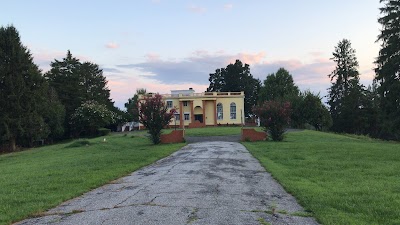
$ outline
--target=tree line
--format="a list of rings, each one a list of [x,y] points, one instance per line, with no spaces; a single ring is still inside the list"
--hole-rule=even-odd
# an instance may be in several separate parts
[[[44,74],[33,61],[33,58],[28,48],[21,43],[19,34],[14,26],[0,27],[0,150],[8,150],[13,151],[20,147],[32,147],[37,141],[46,142],[80,136],[92,136],[97,134],[100,127],[114,128],[119,122],[126,120],[126,114],[114,106],[114,104],[110,98],[110,91],[107,86],[107,81],[98,65],[91,62],[82,62],[76,58],[68,51],[66,57],[61,60],[55,59],[51,64],[51,69]]]
[[[381,16],[378,20],[382,27],[377,41],[381,42],[381,48],[375,62],[375,77],[371,86],[365,87],[360,84],[357,58],[349,40],[343,39],[335,47],[332,59],[336,65],[335,69],[328,75],[331,80],[331,86],[328,90],[328,107],[321,101],[322,97],[309,91],[300,91],[289,71],[283,68],[274,73],[268,74],[263,82],[253,77],[248,64],[244,64],[239,60],[210,74],[208,91],[245,91],[245,116],[250,117],[263,106],[271,111],[265,115],[277,115],[284,114],[286,118],[280,121],[301,128],[311,126],[316,129],[368,135],[388,140],[400,140],[400,1],[380,0],[383,5],[380,9]],[[139,94],[147,93],[145,89],[141,89],[125,104],[128,112],[124,112],[115,107],[110,97],[110,91],[107,86],[107,81],[98,65],[91,62],[81,62],[68,51],[65,58],[51,62],[51,70],[43,74],[33,61],[33,57],[27,47],[22,44],[17,30],[12,26],[0,27],[0,149],[16,150],[17,146],[33,146],[36,141],[50,142],[71,137],[88,136],[96,135],[101,127],[114,128],[120,123],[126,121],[138,121],[137,103]]]
[[[375,77],[371,85],[367,87],[363,86],[360,82],[356,52],[351,46],[350,40],[346,39],[341,40],[334,49],[333,55],[331,59],[336,65],[335,69],[328,75],[331,81],[331,85],[328,91],[326,106],[321,100],[321,95],[307,91],[301,92],[294,82],[291,74],[285,68],[280,68],[276,73],[268,74],[263,82],[253,77],[248,64],[244,64],[239,60],[225,68],[221,68],[210,74],[209,78],[210,84],[207,91],[245,91],[246,96],[245,105],[245,112],[247,117],[257,114],[266,116],[269,120],[273,119],[270,115],[275,115],[275,121],[282,121],[287,126],[302,128],[310,126],[318,130],[327,130],[338,132],[368,135],[373,137],[391,140],[400,140],[400,10],[400,1],[380,0],[383,5],[380,9],[381,15],[378,21],[382,26],[381,33],[376,40],[381,42],[381,48],[375,62]],[[277,118],[281,114],[288,119]],[[274,124],[269,121],[264,121],[265,124]],[[290,104],[277,104],[277,102],[284,103]]]

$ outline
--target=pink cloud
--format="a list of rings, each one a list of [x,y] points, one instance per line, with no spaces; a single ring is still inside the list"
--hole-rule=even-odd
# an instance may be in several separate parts
[[[60,61],[61,60],[65,57],[66,57],[67,51],[63,52],[59,51],[52,51],[40,49],[37,49],[33,48],[31,52],[33,57],[34,62],[36,63],[43,72],[47,72],[51,67],[50,68],[50,63],[54,61],[56,59]],[[82,55],[75,55],[73,51],[71,51],[71,52],[73,56],[81,61],[91,61],[90,57]]]
[[[260,52],[258,53],[253,54],[251,53],[238,53],[238,54],[231,57],[230,60],[232,62],[233,62],[237,59],[239,59],[243,62],[252,65],[250,64],[255,64],[262,63],[262,60],[264,60],[266,55],[266,53],[264,52]]]
[[[160,59],[160,55],[159,55],[155,53],[149,53],[145,55],[146,60],[152,62],[161,60]]]
[[[111,91],[111,97],[115,103],[118,108],[124,109],[124,103],[135,94],[136,90],[140,88],[145,88],[149,92],[164,94],[169,94],[171,90],[182,89],[187,89],[192,88],[197,92],[204,92],[209,85],[201,85],[193,83],[175,84],[166,84],[156,80],[152,79],[145,78],[133,75],[126,74],[126,78],[122,80],[114,79],[111,75],[107,77],[108,81],[108,86]]]
[[[114,42],[110,42],[105,45],[106,48],[115,49],[119,47],[120,46],[116,43]]]

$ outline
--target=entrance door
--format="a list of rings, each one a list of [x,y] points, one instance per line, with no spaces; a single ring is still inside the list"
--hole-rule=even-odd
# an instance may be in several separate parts
[[[194,116],[195,120],[197,120],[201,122],[199,123],[203,123],[203,115],[201,114],[195,114]]]

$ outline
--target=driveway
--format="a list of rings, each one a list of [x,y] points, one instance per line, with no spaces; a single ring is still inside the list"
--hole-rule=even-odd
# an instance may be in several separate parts
[[[188,145],[170,156],[103,187],[98,188],[79,197],[66,202],[47,212],[45,216],[22,221],[18,224],[161,224],[165,225],[180,224],[210,224],[214,225],[223,224],[229,225],[242,224],[279,224],[317,224],[313,218],[294,216],[305,212],[293,197],[287,193],[283,189],[247,150],[243,145],[233,142],[203,142]]]
[[[240,142],[241,140],[241,136],[240,134],[238,135],[234,135],[216,136],[185,136],[185,139],[187,143],[192,143],[216,141],[229,142]]]

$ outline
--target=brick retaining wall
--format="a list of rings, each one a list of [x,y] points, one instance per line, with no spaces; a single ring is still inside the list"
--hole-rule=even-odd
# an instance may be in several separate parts
[[[184,130],[174,130],[170,133],[168,134],[162,134],[161,137],[161,143],[180,143],[184,142]]]
[[[195,121],[189,124],[188,127],[189,128],[201,128],[205,127],[205,125],[199,121],[197,120],[195,120]]]
[[[241,133],[242,133],[241,141],[262,141],[267,139],[267,133],[263,131],[261,132],[259,132],[252,128],[243,128]]]

